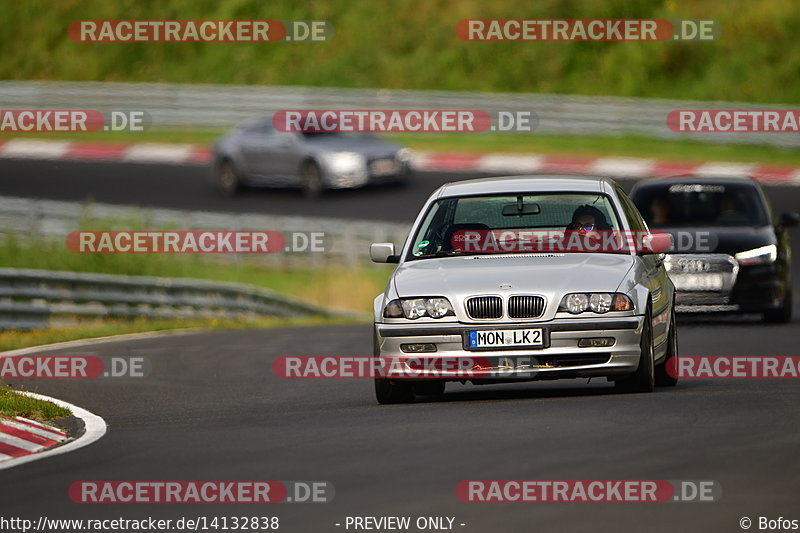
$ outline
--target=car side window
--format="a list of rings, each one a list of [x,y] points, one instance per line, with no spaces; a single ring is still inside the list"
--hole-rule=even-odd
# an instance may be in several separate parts
[[[274,127],[270,121],[263,121],[251,125],[246,128],[246,132],[261,135],[272,135],[275,131]]]
[[[616,191],[622,205],[623,212],[629,223],[629,225],[632,231],[648,231],[647,226],[638,210],[625,192],[621,189],[617,188]]]

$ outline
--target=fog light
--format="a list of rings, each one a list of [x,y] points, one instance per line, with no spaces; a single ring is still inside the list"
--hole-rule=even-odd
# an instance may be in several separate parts
[[[615,345],[615,339],[612,337],[600,337],[596,338],[583,338],[578,341],[578,347],[609,347]]]
[[[425,353],[436,352],[437,348],[435,344],[431,343],[416,343],[412,344],[400,344],[401,351],[405,353]]]

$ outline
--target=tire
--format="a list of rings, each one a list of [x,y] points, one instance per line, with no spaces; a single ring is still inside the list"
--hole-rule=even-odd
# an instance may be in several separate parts
[[[381,404],[393,404],[410,403],[414,401],[415,397],[414,385],[410,382],[403,382],[399,383],[386,379],[375,378],[375,392],[377,401]]]
[[[215,165],[214,180],[220,194],[226,197],[233,197],[241,190],[242,184],[240,178],[233,162],[229,160],[223,160],[217,165]]]
[[[627,393],[640,393],[653,392],[655,385],[654,356],[652,329],[652,312],[649,304],[644,319],[640,345],[640,360],[637,370],[630,376],[615,381],[615,389],[620,392]]]
[[[783,302],[781,307],[778,309],[765,312],[763,316],[765,322],[772,324],[781,324],[790,323],[792,316],[792,289],[788,288]]]
[[[374,378],[374,386],[376,398],[379,404],[396,404],[413,402],[415,398],[415,391],[413,383],[410,381],[397,383],[387,379]],[[378,344],[376,331],[373,330],[373,356],[378,357],[380,354],[380,349]]]
[[[672,363],[678,355],[678,348],[677,329],[675,319],[674,305],[670,315],[670,329],[668,335],[668,343],[666,356],[662,364],[655,367],[655,385],[658,387],[669,387],[677,385],[679,379],[670,375],[667,371],[668,365],[675,363]]]
[[[304,164],[301,170],[301,184],[303,189],[303,193],[306,198],[313,199],[319,199],[324,189],[321,170],[315,162],[311,161]]]

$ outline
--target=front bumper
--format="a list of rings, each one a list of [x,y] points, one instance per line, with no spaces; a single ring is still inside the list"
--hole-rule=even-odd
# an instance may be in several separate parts
[[[740,268],[734,284],[729,290],[721,291],[696,291],[676,290],[676,311],[681,313],[702,312],[760,312],[777,309],[782,306],[789,287],[785,279],[778,271],[776,265],[755,265]]]
[[[355,169],[348,172],[336,171],[330,170],[326,180],[327,186],[332,189],[350,189],[363,187],[369,185],[396,183],[404,181],[410,176],[410,168],[407,163],[384,158],[382,159],[368,161],[365,169]],[[394,164],[389,168],[374,167],[376,163],[381,163],[388,162]]]
[[[568,319],[537,323],[468,324],[464,323],[376,324],[377,355],[386,361],[401,362],[417,377],[479,382],[534,380],[585,377],[614,377],[626,375],[636,371],[640,357],[640,342],[643,320],[642,316],[598,318]],[[482,349],[468,349],[466,339],[469,331],[478,331],[517,328],[543,328],[547,346],[539,349],[524,348]],[[418,365],[420,359],[438,359],[450,362],[461,359],[476,362],[482,371],[468,375],[455,369],[450,365],[432,370],[425,365]],[[609,347],[577,347],[581,338],[612,337],[615,343]],[[420,344],[435,345],[434,353],[406,353],[401,345]]]

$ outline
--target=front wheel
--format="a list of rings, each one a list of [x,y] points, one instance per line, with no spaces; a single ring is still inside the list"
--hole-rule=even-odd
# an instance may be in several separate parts
[[[228,160],[224,160],[215,166],[214,180],[219,191],[224,197],[233,197],[241,188],[241,181],[237,171],[232,161]]]
[[[415,392],[413,383],[409,382],[394,382],[387,379],[375,378],[375,392],[378,403],[383,404],[390,404],[409,403],[414,401],[415,397]]]
[[[654,352],[652,330],[652,314],[649,305],[644,320],[640,343],[641,354],[639,364],[637,370],[630,376],[615,381],[615,387],[617,391],[627,393],[642,392],[652,392],[655,387],[654,358]]]
[[[414,401],[415,397],[415,389],[412,381],[408,381],[394,382],[384,378],[374,378],[374,388],[377,401],[381,404],[388,404],[409,403]],[[380,348],[377,333],[373,327],[373,357],[380,357]]]
[[[792,290],[790,286],[787,290],[784,298],[781,307],[775,310],[768,311],[764,313],[764,319],[765,323],[780,324],[790,323],[792,314]]]
[[[317,164],[313,162],[304,163],[301,173],[301,179],[304,196],[310,199],[317,199],[322,195],[323,189],[323,183],[321,170]]]

